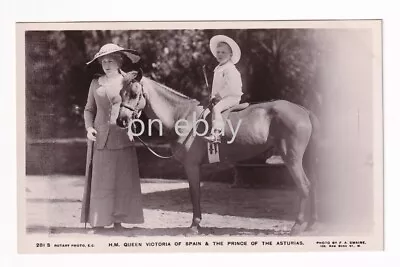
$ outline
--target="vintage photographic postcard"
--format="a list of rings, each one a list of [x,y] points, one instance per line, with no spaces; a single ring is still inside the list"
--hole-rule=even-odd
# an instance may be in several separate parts
[[[18,253],[76,253],[203,252],[342,251],[383,250],[383,150],[382,89],[382,20],[314,21],[236,21],[49,23],[17,23],[17,104],[18,123]]]

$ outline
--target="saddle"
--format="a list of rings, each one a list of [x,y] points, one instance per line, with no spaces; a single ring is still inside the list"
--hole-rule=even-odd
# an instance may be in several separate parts
[[[243,103],[241,103],[230,108],[222,111],[221,115],[223,116],[224,120],[229,116],[231,112],[237,112],[245,109],[251,104],[247,102]],[[204,113],[202,119],[204,119],[208,122],[206,123],[211,123],[212,121],[212,115],[211,117],[212,111],[212,107]]]
[[[220,149],[218,144],[209,142],[207,143],[207,147],[208,157],[209,163],[213,163],[220,162]],[[221,115],[222,115],[224,121],[226,121],[229,116],[232,112],[237,112],[245,109],[251,104],[247,103],[241,103],[223,111],[222,111]],[[212,105],[211,108],[206,110],[204,114],[202,119],[206,121],[208,125],[212,125]],[[207,134],[209,134],[211,130],[211,126],[210,128],[209,126]],[[205,129],[201,129],[202,132]],[[204,128],[200,126],[199,128]]]
[[[222,111],[221,115],[222,115],[224,121],[226,121],[229,116],[232,112],[236,112],[241,111],[245,109],[250,106],[250,103],[244,102],[246,103],[241,103],[223,111]],[[210,108],[206,110],[201,118],[202,119],[206,121],[209,126],[207,134],[210,133],[211,129],[212,121],[212,105],[211,108]],[[199,129],[199,131],[203,132],[204,131],[204,127],[201,123],[198,127]]]
[[[248,102],[244,102],[246,103],[241,103],[230,108],[222,112],[222,114],[227,113],[229,114],[231,112],[244,110],[246,108],[250,105]]]

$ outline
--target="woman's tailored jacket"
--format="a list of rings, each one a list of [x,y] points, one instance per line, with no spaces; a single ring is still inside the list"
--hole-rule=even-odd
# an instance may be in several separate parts
[[[98,79],[93,79],[90,86],[88,96],[87,103],[85,107],[84,114],[85,128],[92,127],[97,131],[96,140],[93,145],[97,149],[102,149],[106,148],[111,149],[119,149],[134,145],[134,142],[130,141],[126,129],[119,128],[116,124],[116,120],[118,116],[121,99],[121,97],[117,94],[110,96],[106,94],[99,94],[97,89],[101,86]]]

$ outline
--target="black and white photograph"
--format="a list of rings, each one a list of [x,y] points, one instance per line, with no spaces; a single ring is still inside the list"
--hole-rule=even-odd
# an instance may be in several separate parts
[[[381,20],[320,21],[175,22],[39,23],[17,23],[17,95],[19,100],[18,115],[22,122],[18,129],[18,199],[19,249],[20,253],[96,252],[229,251],[350,251],[383,249],[383,157]]]

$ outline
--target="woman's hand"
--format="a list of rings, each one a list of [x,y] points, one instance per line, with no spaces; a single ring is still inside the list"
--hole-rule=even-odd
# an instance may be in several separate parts
[[[87,138],[92,141],[96,141],[96,138],[97,132],[94,128],[90,127],[88,128],[87,129]]]
[[[212,105],[215,105],[222,99],[219,93],[216,94],[216,95],[211,98],[211,101]]]
[[[217,101],[220,101],[222,98],[220,94],[221,93],[217,93],[214,97]]]

